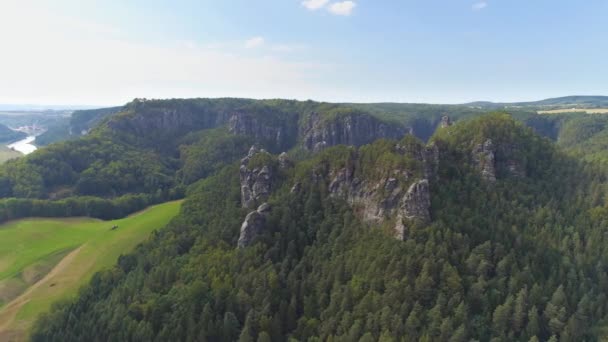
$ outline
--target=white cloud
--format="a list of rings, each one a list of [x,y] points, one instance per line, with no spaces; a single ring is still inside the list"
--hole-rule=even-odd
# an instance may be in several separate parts
[[[265,43],[265,39],[263,37],[259,36],[258,36],[250,39],[245,42],[245,47],[249,49],[254,48],[260,47],[261,46]]]
[[[307,1],[302,1],[302,6],[303,6],[310,10],[317,10],[322,8],[330,1],[328,0],[305,0]]]
[[[352,1],[344,1],[340,2],[334,3],[330,5],[329,10],[332,14],[344,16],[348,16],[352,14],[352,12],[356,6],[356,3]]]
[[[475,3],[472,7],[473,10],[477,11],[485,9],[488,5],[488,3],[484,1],[480,1],[482,2]]]

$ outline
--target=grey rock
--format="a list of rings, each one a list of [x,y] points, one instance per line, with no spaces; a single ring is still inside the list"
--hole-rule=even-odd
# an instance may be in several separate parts
[[[426,223],[430,222],[430,191],[429,182],[427,179],[423,179],[411,184],[403,198],[400,209],[403,216],[408,219],[415,219]]]
[[[300,136],[305,148],[317,152],[326,147],[342,144],[346,145],[359,146],[370,143],[380,138],[388,138],[397,139],[407,134],[408,129],[397,125],[390,125],[370,115],[360,113],[341,116],[328,120],[322,120],[321,115],[317,113],[312,113],[304,124],[300,128]]]
[[[261,140],[274,143],[278,146],[284,146],[286,143],[286,135],[284,131],[286,128],[279,124],[275,125],[269,125],[262,120],[257,116],[248,113],[237,111],[232,114],[228,122],[228,128],[230,133],[234,134],[251,136],[257,140]]]
[[[431,220],[430,211],[431,204],[430,199],[430,189],[428,179],[422,179],[410,185],[407,192],[402,198],[395,227],[395,237],[400,240],[405,240],[407,233],[407,227],[404,223],[404,219],[410,221],[417,221],[426,224],[430,223]]]
[[[430,189],[428,179],[419,180],[413,183],[404,191],[405,182],[411,172],[407,170],[394,170],[393,173],[400,176],[384,178],[378,181],[368,180],[361,180],[354,176],[356,170],[347,167],[332,172],[329,176],[328,190],[331,196],[344,199],[355,208],[364,221],[377,224],[392,218],[396,218],[395,234],[398,239],[403,239],[405,234],[406,221],[417,221],[427,224],[431,222],[430,207]]]
[[[294,184],[290,191],[292,193],[299,193],[301,191],[302,185],[300,182],[298,182]]]
[[[316,153],[321,151],[325,149],[328,145],[326,141],[322,141],[315,143],[312,150]]]
[[[259,206],[257,210],[259,214],[260,213],[267,213],[271,211],[271,206],[267,203],[263,203],[263,204]]]
[[[250,169],[248,166],[249,161],[251,157],[258,153],[265,153],[252,146],[247,157],[242,159],[240,169],[241,199],[242,207],[247,208],[254,208],[259,203],[266,201],[270,195],[272,188],[273,175],[271,170],[266,164],[261,168]]]
[[[249,150],[247,156],[247,158],[251,158],[252,157],[256,154],[260,152],[257,146],[256,145],[252,145]]]
[[[266,216],[258,211],[251,211],[246,217],[240,228],[240,233],[237,246],[239,248],[243,248],[249,246],[254,240],[258,235],[262,233],[265,227],[266,223]]]
[[[293,166],[293,163],[289,158],[286,152],[283,152],[279,155],[278,160],[279,166],[281,169],[285,169],[290,167]]]
[[[441,128],[445,128],[451,126],[452,124],[450,117],[446,115],[441,118],[440,126]]]

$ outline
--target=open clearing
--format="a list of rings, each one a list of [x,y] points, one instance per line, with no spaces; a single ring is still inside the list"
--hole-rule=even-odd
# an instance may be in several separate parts
[[[571,108],[569,109],[564,109],[544,110],[538,111],[538,114],[552,114],[571,113],[578,112],[590,114],[608,114],[608,109],[606,108],[592,108],[588,109],[582,108]]]
[[[111,267],[120,255],[128,252],[147,238],[152,231],[164,227],[179,211],[182,201],[174,201],[152,207],[123,219],[111,221],[104,221],[88,218],[77,218],[55,219],[33,218],[23,219],[0,225],[0,341],[23,340],[34,319],[41,313],[47,311],[52,303],[73,296],[82,285],[88,282],[93,274],[102,269]],[[113,226],[119,227],[112,231]]]
[[[0,145],[0,164],[5,162],[11,159],[15,159],[20,157],[24,155],[23,154],[17,151],[11,149],[3,145]]]

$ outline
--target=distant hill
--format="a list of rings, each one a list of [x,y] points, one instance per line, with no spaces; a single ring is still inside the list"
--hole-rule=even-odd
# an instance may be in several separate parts
[[[53,125],[48,127],[48,130],[44,133],[36,138],[36,145],[43,146],[60,141],[74,139],[83,135],[105,118],[114,114],[120,111],[123,107],[110,107],[112,108],[107,108],[83,110],[77,110],[68,118],[57,122]]]
[[[563,97],[551,98],[538,101],[522,102],[514,102],[510,103],[504,102],[500,102],[478,101],[464,104],[470,106],[484,108],[522,107],[545,107],[549,106],[554,107],[569,107],[567,106],[592,108],[599,107],[608,107],[608,96],[567,96]]]
[[[28,136],[26,135],[28,134],[21,132],[12,130],[6,126],[2,124],[0,124],[0,143],[8,143],[20,140]]]
[[[81,110],[97,108],[96,106],[68,105],[45,105],[23,104],[0,104],[0,111],[35,111],[33,112],[48,111]]]

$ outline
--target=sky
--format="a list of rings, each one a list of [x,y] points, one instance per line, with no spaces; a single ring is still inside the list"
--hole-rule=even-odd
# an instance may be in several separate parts
[[[402,102],[461,103],[480,100],[499,101],[522,101],[569,95],[608,95],[608,19],[608,0],[215,0],[0,0],[0,103],[62,105],[121,105],[135,98],[228,97],[308,99],[335,102]]]

